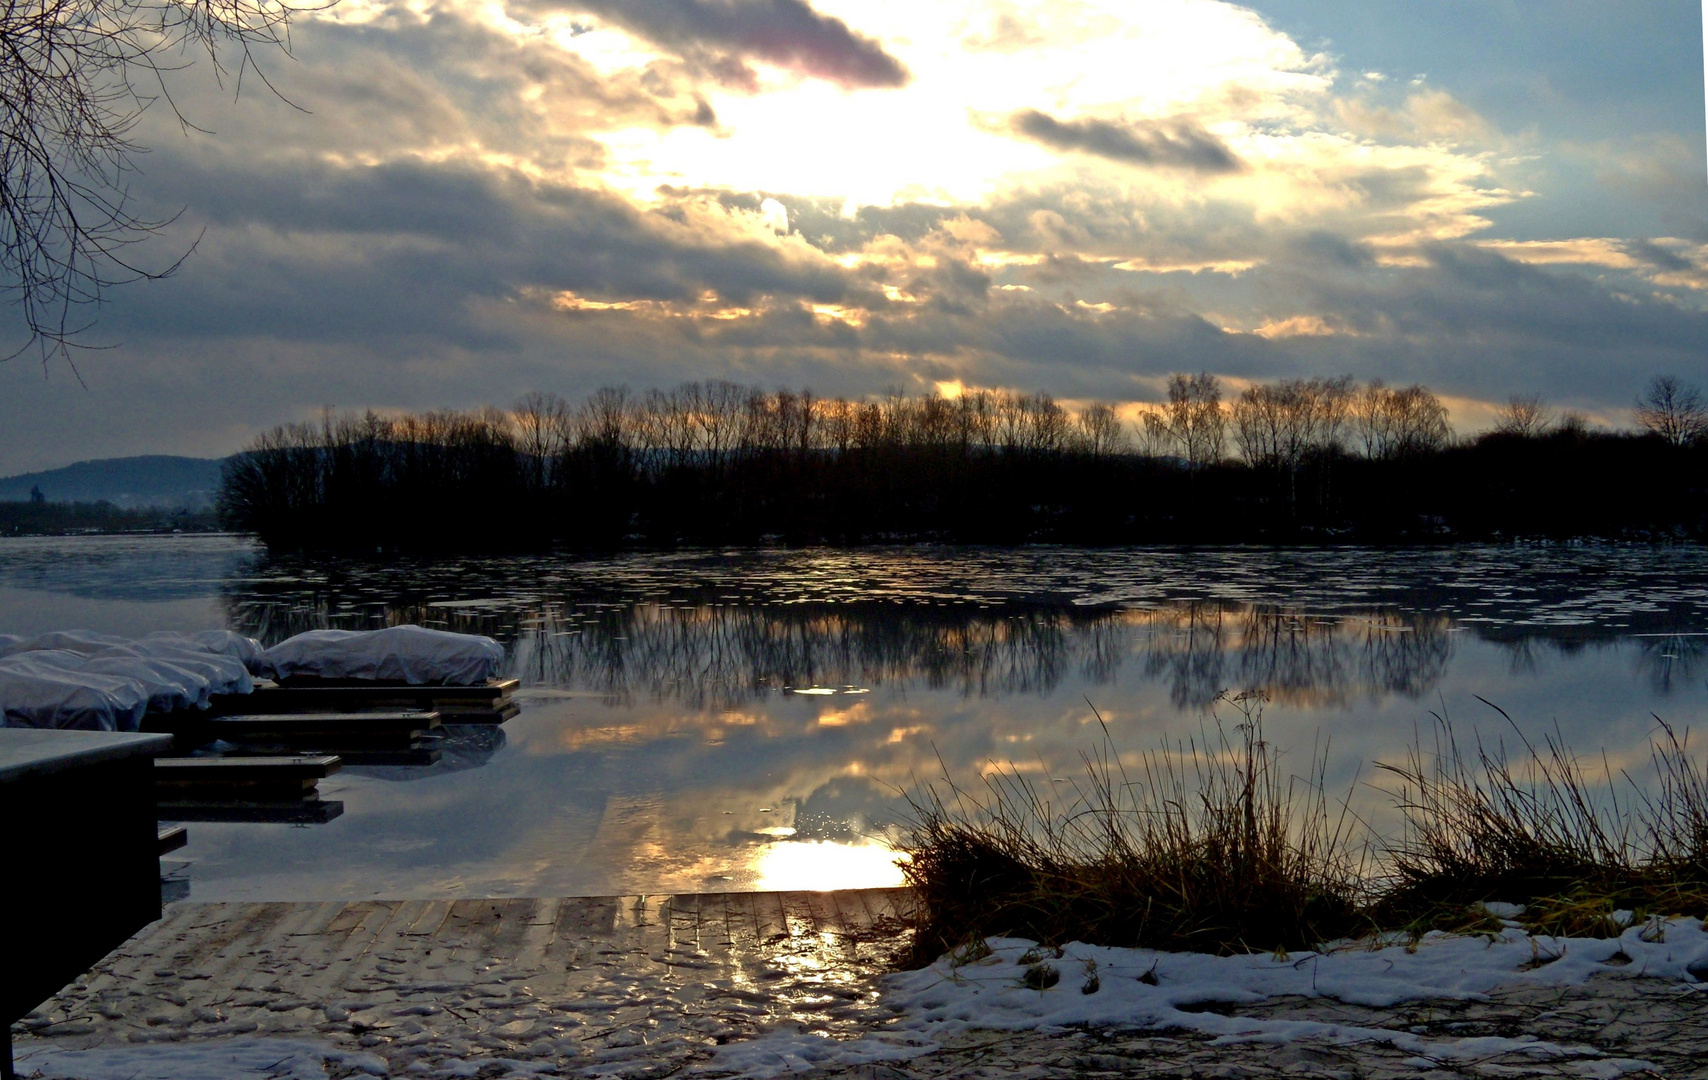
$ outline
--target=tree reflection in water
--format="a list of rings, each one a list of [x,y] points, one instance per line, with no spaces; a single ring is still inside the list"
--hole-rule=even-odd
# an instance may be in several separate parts
[[[814,688],[922,687],[976,698],[1050,694],[1071,676],[1096,686],[1112,683],[1131,665],[1149,679],[1167,680],[1175,707],[1204,709],[1224,690],[1257,690],[1298,706],[1333,706],[1394,695],[1417,698],[1437,686],[1454,652],[1449,620],[1438,614],[1375,611],[1322,615],[1284,606],[1191,601],[1140,611],[1058,605],[970,606],[860,602],[829,604],[583,603],[545,601],[495,607],[386,606],[382,617],[493,635],[512,644],[511,669],[525,684],[592,692],[614,707],[642,700],[674,702],[702,712],[736,708],[771,696]],[[381,612],[338,611],[323,605],[249,602],[233,605],[233,621],[247,632],[271,640],[314,626],[357,625]]]

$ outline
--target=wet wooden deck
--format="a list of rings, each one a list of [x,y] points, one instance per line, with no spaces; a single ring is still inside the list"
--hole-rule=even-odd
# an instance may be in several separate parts
[[[286,903],[179,904],[109,958],[88,982],[89,991],[140,978],[204,984],[197,993],[256,989],[259,973],[316,972],[298,997],[395,983],[403,968],[422,974],[467,966],[503,965],[510,976],[525,978],[538,996],[571,991],[576,969],[593,957],[616,950],[629,957],[644,954],[658,966],[727,971],[732,978],[782,957],[849,961],[893,944],[913,916],[913,895],[903,888],[822,893],[730,893],[687,896]]]
[[[874,997],[874,980],[906,945],[915,901],[907,889],[814,893],[737,893],[682,896],[289,903],[181,903],[31,1015],[19,1028],[21,1061],[32,1044],[69,1047],[248,1035],[309,1036],[384,1056],[395,1075],[419,1059],[418,1071],[436,1073],[450,1061],[491,1057],[605,1064],[645,1051],[650,1061],[702,1059],[716,1045],[783,1021],[830,1032],[857,1024]]]

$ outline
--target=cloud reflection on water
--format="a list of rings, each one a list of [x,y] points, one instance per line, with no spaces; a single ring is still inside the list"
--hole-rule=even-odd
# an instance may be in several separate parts
[[[1687,725],[1708,710],[1708,557],[1696,549],[1483,548],[1399,551],[796,551],[378,562],[265,558],[230,540],[149,544],[76,538],[0,548],[0,585],[18,596],[114,605],[144,633],[147,609],[216,596],[230,625],[272,641],[308,628],[416,621],[500,637],[525,683],[523,712],[491,746],[471,746],[466,767],[390,776],[350,769],[326,783],[347,814],[319,829],[200,824],[191,830],[196,899],[520,895],[740,889],[826,877],[816,862],[893,874],[873,844],[899,816],[899,792],[946,769],[970,784],[993,762],[1013,762],[1044,784],[1079,775],[1082,753],[1103,737],[1086,699],[1102,713],[1122,760],[1197,734],[1218,691],[1260,690],[1268,694],[1267,731],[1298,769],[1320,739],[1330,744],[1329,787],[1378,810],[1383,800],[1366,786],[1371,761],[1393,758],[1436,711],[1493,738],[1512,733],[1476,696],[1500,703],[1531,736],[1557,725],[1570,744],[1640,773],[1654,714]]]

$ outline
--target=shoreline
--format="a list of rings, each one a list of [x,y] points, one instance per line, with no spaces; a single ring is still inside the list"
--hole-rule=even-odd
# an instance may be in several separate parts
[[[1708,1032],[1702,985],[1657,964],[1664,941],[1625,964],[1619,940],[1559,941],[1561,963],[1519,966],[1485,986],[1460,976],[1382,1000],[1379,991],[1317,987],[1304,965],[1318,954],[1224,958],[1162,953],[1161,981],[1131,978],[1106,957],[1095,996],[1067,976],[1049,989],[1026,989],[1015,976],[1017,942],[997,942],[994,956],[894,974],[915,910],[908,889],[813,893],[748,893],[506,900],[179,904],[16,1027],[19,1074],[106,1076],[121,1064],[141,1079],[153,1060],[191,1078],[210,1055],[296,1057],[290,1072],[226,1074],[317,1077],[724,1076],[918,1077],[931,1076],[1544,1076],[1697,1075]],[[1437,974],[1496,948],[1493,942],[1441,936],[1419,950]],[[1196,966],[1218,981],[1237,966],[1273,981],[1272,992],[1202,991],[1180,981]],[[1152,992],[1167,995],[1177,1020],[1130,1011],[1121,1003]],[[1708,943],[1694,919],[1667,924],[1680,955]],[[1417,954],[1395,949],[1345,954],[1371,972]],[[1501,947],[1515,955],[1535,943],[1518,935]],[[1058,963],[1072,966],[1088,948],[1071,946]],[[1111,1016],[1079,1016],[1096,1002]]]

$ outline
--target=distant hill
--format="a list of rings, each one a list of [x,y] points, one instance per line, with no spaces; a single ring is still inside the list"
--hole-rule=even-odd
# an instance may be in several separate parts
[[[219,485],[222,460],[158,455],[149,455],[81,462],[57,469],[0,478],[0,502],[28,501],[34,488],[39,488],[43,496],[50,502],[92,502],[104,500],[127,509],[154,507],[205,509],[211,506]]]

